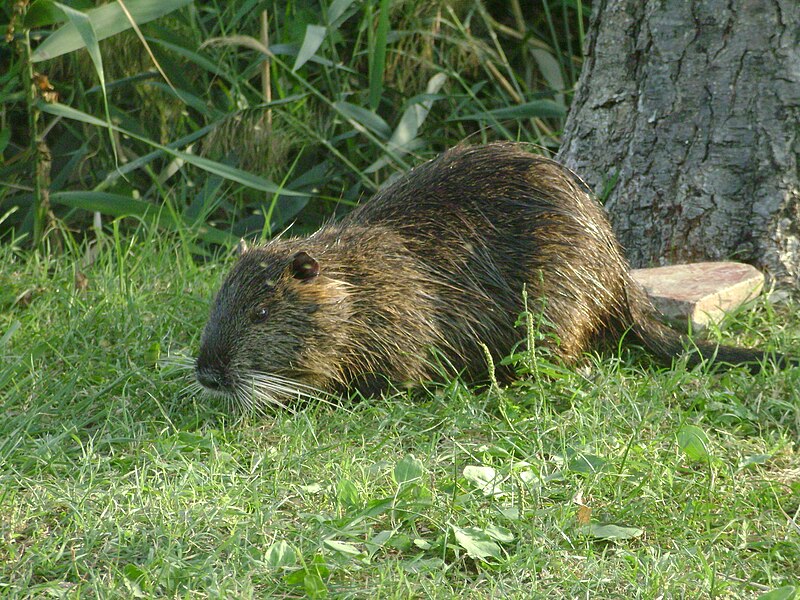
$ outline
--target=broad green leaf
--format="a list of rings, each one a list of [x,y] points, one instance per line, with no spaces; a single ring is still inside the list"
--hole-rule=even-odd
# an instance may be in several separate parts
[[[429,79],[426,86],[426,93],[413,98],[401,117],[399,122],[392,134],[387,145],[388,152],[395,156],[411,152],[421,145],[421,141],[417,137],[419,131],[427,117],[434,101],[438,98],[437,94],[447,80],[447,76],[442,73],[438,73]],[[365,170],[365,173],[373,173],[388,164],[389,156],[382,156]]]
[[[13,320],[0,339],[0,348],[3,348],[8,342],[14,334],[21,326],[21,322],[18,320]]]
[[[507,507],[499,508],[498,511],[501,514],[507,519],[511,521],[520,521],[520,511],[518,507],[514,506]]]
[[[591,474],[598,473],[604,469],[607,463],[604,459],[598,456],[589,454],[578,454],[570,458],[568,465],[569,470],[580,473]]]
[[[677,441],[680,448],[689,459],[697,461],[707,459],[709,456],[708,446],[709,440],[705,432],[699,427],[692,425],[683,425],[677,433]]]
[[[113,216],[142,216],[147,213],[161,210],[158,205],[119,194],[105,192],[81,191],[62,191],[51,194],[50,198],[53,203],[89,211],[94,211]]]
[[[514,534],[507,528],[495,525],[489,525],[484,530],[489,537],[498,542],[505,543],[511,543],[514,539]]]
[[[316,554],[312,560],[308,568],[308,572],[304,580],[304,584],[305,590],[309,597],[314,598],[322,598],[327,596],[327,588],[323,581],[323,577],[327,578],[330,573],[324,558],[321,554]]]
[[[160,360],[161,352],[161,344],[157,341],[153,341],[149,346],[144,355],[145,360],[148,365],[154,367],[158,365]]]
[[[398,149],[403,148],[417,136],[420,128],[426,119],[434,101],[432,97],[439,91],[447,80],[447,76],[442,73],[437,73],[427,82],[425,98],[420,102],[412,103],[404,112],[397,127],[393,133],[390,142],[393,149]]]
[[[98,38],[91,20],[87,14],[60,3],[54,3],[66,15],[69,20],[69,24],[73,26],[78,33],[82,43],[87,49],[94,66],[99,79],[101,88],[105,91],[105,85],[104,72]]]
[[[772,458],[772,455],[766,454],[758,454],[756,455],[752,455],[745,458],[739,463],[739,469],[743,469],[749,467],[753,465],[759,465],[764,464]]]
[[[122,569],[123,576],[128,580],[129,592],[133,598],[147,598],[146,594],[142,590],[140,584],[146,580],[147,572],[138,566],[128,562]]]
[[[292,70],[295,71],[312,58],[323,42],[326,34],[326,28],[318,25],[307,25],[306,32],[301,47],[298,53]]]
[[[424,467],[422,461],[418,459],[412,454],[408,454],[400,461],[396,464],[393,473],[395,481],[399,485],[406,483],[412,483],[417,482],[422,478],[424,471]]]
[[[122,572],[126,579],[133,581],[141,581],[145,578],[146,572],[138,566],[130,563],[123,566]]]
[[[395,534],[397,530],[383,530],[378,532],[368,540],[366,541],[366,545],[369,550],[370,555],[372,555],[385,545]]]
[[[785,586],[771,590],[762,594],[757,597],[757,600],[796,600],[798,597],[798,591],[796,587],[791,585],[789,586]]]
[[[295,551],[285,540],[281,540],[272,544],[267,550],[265,557],[265,561],[268,566],[276,568],[281,567],[291,567],[297,565],[297,555]]]
[[[305,586],[309,576],[318,578],[320,584],[325,588],[321,578],[329,577],[330,571],[325,562],[324,557],[320,554],[315,554],[312,560],[307,563],[305,567],[291,572],[284,577],[284,581],[291,585],[300,585]]]
[[[485,560],[488,558],[493,558],[497,559],[501,558],[500,549],[499,545],[493,541],[489,535],[484,531],[480,529],[472,527],[462,528],[452,526],[457,542],[467,553],[472,558],[476,560]]]
[[[106,122],[93,116],[73,108],[69,106],[58,103],[45,103],[41,102],[36,106],[43,112],[80,121],[92,125],[105,128],[109,126]],[[113,125],[111,127],[117,130],[127,133]]]
[[[389,498],[377,499],[369,501],[364,509],[359,513],[358,517],[364,517],[373,518],[386,513],[394,507],[394,497]]]
[[[606,540],[622,540],[635,538],[643,535],[643,530],[635,527],[627,527],[610,524],[598,524],[594,523],[585,527],[585,530],[593,537]]]
[[[33,63],[50,59],[85,47],[84,40],[74,24],[70,22],[65,24],[48,37],[30,56]],[[90,10],[85,13],[95,32],[97,40],[102,40],[117,34],[128,29],[132,26],[130,21],[118,2],[111,2]],[[178,9],[190,3],[192,0],[126,0],[125,5],[136,24],[141,25]]]
[[[456,117],[450,117],[450,121],[470,120],[481,121],[488,121],[510,119],[522,119],[536,117],[544,118],[551,117],[562,117],[566,114],[564,107],[551,100],[544,99],[542,100],[536,100],[522,104]]]
[[[335,551],[345,555],[356,556],[362,555],[364,553],[353,544],[348,542],[331,539],[327,539],[323,541],[324,545]]]
[[[66,16],[56,5],[56,3],[50,0],[34,0],[30,5],[24,16],[24,27],[28,29],[38,29],[50,26],[58,23],[62,23],[66,20]],[[92,6],[85,7],[77,6],[78,3],[73,3],[71,7],[80,10],[83,8],[92,8]]]
[[[318,572],[314,571],[315,572],[307,572],[304,577],[303,582],[303,587],[308,598],[315,599],[327,597],[328,591],[323,580]]]
[[[484,466],[477,466],[469,465],[464,468],[463,473],[464,477],[476,486],[486,496],[500,496],[504,493],[501,487],[501,479],[492,467]]]

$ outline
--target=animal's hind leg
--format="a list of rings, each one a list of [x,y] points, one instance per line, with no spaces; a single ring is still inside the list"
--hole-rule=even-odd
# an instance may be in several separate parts
[[[527,314],[529,319],[528,323],[534,330],[528,338],[528,344],[533,343],[536,347],[545,349],[551,356],[568,364],[575,364],[590,347],[596,331],[596,324],[580,307],[580,302],[560,300],[549,298],[541,298],[535,301],[528,300]]]

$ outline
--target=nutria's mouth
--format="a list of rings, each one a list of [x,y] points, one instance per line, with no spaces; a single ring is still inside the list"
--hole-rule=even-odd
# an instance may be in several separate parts
[[[333,404],[334,402],[328,398],[330,394],[286,376],[258,371],[249,371],[235,375],[195,363],[194,371],[196,380],[204,393],[221,398],[234,405],[240,410],[251,413],[263,414],[270,408],[277,408],[292,412],[296,412],[292,405],[313,399]]]

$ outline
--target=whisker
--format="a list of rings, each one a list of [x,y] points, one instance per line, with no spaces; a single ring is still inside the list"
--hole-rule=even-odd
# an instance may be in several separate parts
[[[313,400],[326,404],[335,408],[351,412],[343,406],[338,396],[306,384],[277,375],[260,373],[250,375],[253,381],[268,390],[283,396],[289,396],[302,399]]]
[[[260,412],[267,405],[271,405],[280,408],[294,414],[295,410],[285,403],[280,401],[276,395],[286,396],[285,390],[271,386],[265,381],[252,378],[250,384],[249,389],[252,393],[250,396],[250,400]]]
[[[181,354],[174,354],[170,355],[166,355],[159,358],[158,363],[161,368],[165,369],[188,370],[193,370],[195,366],[195,360],[193,357]]]
[[[178,392],[178,396],[182,398],[189,396],[201,394],[205,391],[200,384],[196,380],[192,380],[181,388]]]
[[[233,389],[226,391],[210,390],[201,385],[193,376],[178,392],[179,397],[203,395],[220,398],[226,411],[265,417],[274,410],[281,410],[294,414],[298,411],[292,404],[292,400],[305,402],[310,401],[319,402],[352,413],[342,405],[340,397],[305,383],[281,375],[259,372],[245,372],[234,382]],[[194,373],[196,363],[193,357],[178,353],[164,356],[158,361],[165,375],[185,376],[187,372]]]

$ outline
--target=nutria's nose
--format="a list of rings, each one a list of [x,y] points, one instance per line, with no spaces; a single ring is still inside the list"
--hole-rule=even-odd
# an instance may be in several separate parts
[[[220,368],[218,365],[211,364],[202,353],[196,361],[195,368],[195,372],[196,380],[205,388],[209,390],[222,392],[231,390],[231,381],[226,369]]]
[[[204,370],[200,370],[196,368],[195,371],[197,381],[204,387],[210,390],[217,391],[221,391],[227,388],[228,386],[224,376],[222,374],[211,371]]]

